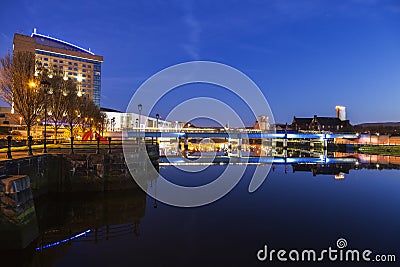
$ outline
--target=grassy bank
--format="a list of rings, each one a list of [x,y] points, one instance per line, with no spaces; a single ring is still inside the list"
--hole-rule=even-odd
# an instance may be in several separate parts
[[[383,145],[367,145],[359,148],[358,149],[359,152],[367,154],[385,155],[400,156],[400,146],[396,145],[397,146]]]

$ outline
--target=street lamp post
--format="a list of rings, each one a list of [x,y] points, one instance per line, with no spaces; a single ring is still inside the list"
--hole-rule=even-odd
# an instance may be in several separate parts
[[[47,153],[47,117],[47,102],[48,88],[51,84],[48,81],[44,80],[45,81],[41,81],[41,85],[43,86],[45,95],[45,101],[44,110],[45,114],[44,119],[44,140],[43,149],[43,153]]]
[[[158,139],[159,125],[159,116],[160,116],[157,112],[156,117],[156,129],[157,127],[156,139],[157,145],[158,143]]]
[[[140,135],[141,129],[141,118],[142,104],[138,104],[139,118],[139,143],[141,140],[141,133]]]

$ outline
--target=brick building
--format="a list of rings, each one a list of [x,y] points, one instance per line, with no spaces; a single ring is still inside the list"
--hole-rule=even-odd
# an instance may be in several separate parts
[[[347,129],[352,126],[348,120],[341,120],[336,117],[319,117],[315,114],[313,118],[300,118],[294,117],[292,122],[292,126],[293,130],[302,131],[326,131],[333,132],[342,131]]]

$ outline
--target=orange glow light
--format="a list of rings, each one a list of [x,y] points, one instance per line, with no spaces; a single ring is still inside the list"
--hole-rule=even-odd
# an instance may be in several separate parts
[[[36,87],[36,83],[34,81],[30,81],[28,84],[30,88],[35,88]]]

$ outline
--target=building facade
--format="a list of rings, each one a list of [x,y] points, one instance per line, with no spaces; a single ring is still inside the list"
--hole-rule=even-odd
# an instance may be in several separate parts
[[[181,122],[173,122],[164,120],[160,118],[158,119],[140,114],[134,113],[127,113],[107,108],[101,108],[101,110],[107,117],[107,132],[119,132],[124,130],[141,129],[150,129],[154,130],[158,129],[161,130],[170,129],[168,130],[174,129],[177,131],[184,127],[185,123]]]
[[[31,36],[16,34],[14,35],[13,50],[16,51],[29,51],[35,53],[37,60],[41,62],[44,66],[54,70],[62,72],[64,76],[77,82],[79,93],[92,99],[96,105],[100,106],[101,80],[101,65],[103,61],[103,57],[95,54],[89,50],[84,49],[76,45],[52,37],[37,33],[35,28]]]
[[[292,126],[293,130],[300,131],[319,131],[319,132],[323,131],[334,132],[348,130],[351,126],[349,120],[342,120],[338,118],[334,117],[319,117],[315,114],[313,118],[300,118],[294,117],[292,122]]]

